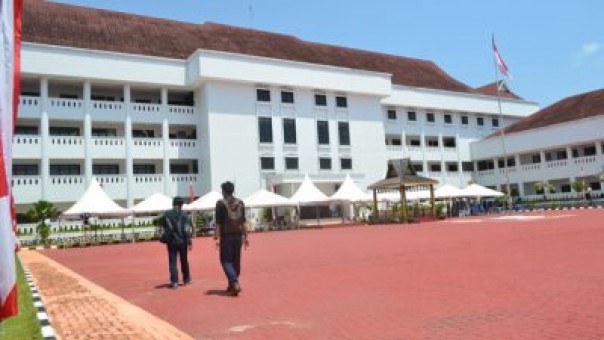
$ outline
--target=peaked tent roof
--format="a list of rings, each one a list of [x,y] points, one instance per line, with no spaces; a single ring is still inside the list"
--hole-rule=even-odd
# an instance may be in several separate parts
[[[196,200],[189,204],[185,204],[183,207],[184,210],[189,211],[206,211],[215,209],[216,202],[223,198],[222,194],[221,194],[216,191],[211,191],[206,194],[200,197]]]
[[[311,204],[324,203],[331,201],[327,196],[316,187],[310,179],[306,173],[304,180],[298,189],[290,199],[290,201],[294,202],[301,205],[307,204]]]
[[[333,200],[342,201],[357,202],[361,202],[368,201],[372,200],[371,196],[363,191],[352,181],[351,177],[347,174],[344,181],[340,187],[337,192],[330,197]]]
[[[455,186],[448,184],[446,184],[440,187],[441,188],[436,189],[434,193],[436,198],[446,198],[459,197],[463,197],[464,195],[462,190]]]
[[[97,180],[93,178],[88,188],[78,201],[61,215],[65,217],[78,217],[83,214],[89,214],[93,216],[124,216],[130,213],[128,210],[123,208],[113,201],[105,192]]]
[[[498,191],[487,188],[478,184],[472,184],[461,190],[464,197],[497,197],[504,196],[504,194]]]
[[[282,196],[266,190],[261,188],[260,190],[247,197],[244,201],[245,206],[249,208],[273,207],[284,206],[294,206],[297,204]]]
[[[151,196],[135,205],[135,206],[130,209],[134,213],[154,213],[161,212],[172,209],[172,198],[160,193],[155,193],[151,195]]]
[[[388,168],[386,178],[371,184],[368,189],[386,190],[391,189],[398,189],[402,186],[408,187],[413,186],[433,185],[439,182],[436,180],[417,175],[412,166],[409,158],[403,159],[388,160]]]

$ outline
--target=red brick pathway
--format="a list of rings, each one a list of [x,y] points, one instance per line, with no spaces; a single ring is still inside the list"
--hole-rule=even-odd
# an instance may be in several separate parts
[[[441,222],[408,226],[359,227],[252,234],[251,248],[244,252],[242,295],[237,298],[225,297],[219,292],[226,286],[213,244],[208,238],[196,240],[191,260],[194,285],[172,291],[162,287],[167,281],[167,256],[161,244],[151,243],[49,251],[44,253],[110,291],[162,318],[196,338],[303,339],[604,339],[604,210],[550,212],[551,218],[529,221],[492,221],[484,218],[472,223]]]

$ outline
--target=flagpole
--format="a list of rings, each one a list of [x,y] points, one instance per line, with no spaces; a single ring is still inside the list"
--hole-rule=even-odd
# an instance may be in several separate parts
[[[494,34],[492,34],[492,39],[493,57],[495,76],[495,82],[499,115],[500,119],[499,130],[500,138],[504,159],[504,173],[506,184],[506,198],[508,205],[508,211],[512,206],[512,202],[510,184],[508,169],[508,159],[507,150],[505,142],[504,119],[502,111],[501,97],[500,92],[500,84],[498,66],[496,53],[496,47],[494,38]]]

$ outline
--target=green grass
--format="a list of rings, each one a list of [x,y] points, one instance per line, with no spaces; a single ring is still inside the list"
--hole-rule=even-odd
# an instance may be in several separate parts
[[[19,261],[17,261],[17,268],[18,300],[19,315],[15,317],[11,318],[0,324],[0,339],[7,340],[19,340],[42,339],[42,336],[39,322],[36,316],[37,312],[33,304],[31,293],[24,274],[23,269]]]

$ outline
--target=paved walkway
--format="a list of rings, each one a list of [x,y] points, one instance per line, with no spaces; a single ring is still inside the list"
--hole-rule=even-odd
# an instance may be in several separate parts
[[[192,339],[191,337],[162,320],[116,296],[45,256],[35,251],[22,251],[19,255],[23,263],[30,271],[37,285],[59,339]]]

